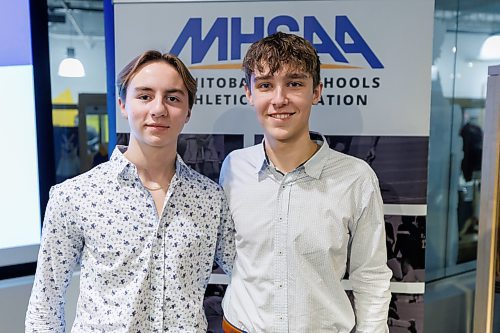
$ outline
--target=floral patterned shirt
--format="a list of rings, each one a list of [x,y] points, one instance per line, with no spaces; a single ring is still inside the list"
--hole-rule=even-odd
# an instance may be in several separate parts
[[[158,215],[152,196],[141,183],[135,166],[123,156],[124,147],[117,147],[109,160],[86,173],[52,187],[45,217],[37,270],[26,318],[26,332],[65,332],[64,303],[65,292],[77,263],[81,264],[80,292],[72,332],[205,332],[207,324],[202,306],[204,293],[210,277],[214,259],[229,275],[235,252],[233,222],[229,215],[224,194],[219,185],[189,168],[177,155],[176,172],[166,195],[162,217]]]

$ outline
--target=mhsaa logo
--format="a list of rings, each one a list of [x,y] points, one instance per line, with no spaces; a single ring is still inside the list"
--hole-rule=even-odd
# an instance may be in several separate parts
[[[171,48],[170,53],[179,55],[191,39],[191,64],[197,64],[202,63],[207,54],[212,47],[217,47],[217,61],[242,60],[242,45],[252,43],[264,37],[267,30],[267,35],[278,32],[280,27],[285,27],[292,33],[300,33],[301,31],[298,21],[292,16],[281,15],[273,18],[266,23],[265,17],[254,17],[253,22],[254,28],[252,33],[242,33],[242,17],[218,17],[212,24],[206,35],[202,37],[203,18],[190,18]],[[334,16],[333,23],[334,31],[330,34],[314,16],[303,16],[303,37],[311,42],[320,54],[330,55],[334,62],[349,65],[349,55],[357,54],[362,56],[371,68],[385,68],[381,62],[348,17],[344,15]],[[346,68],[355,66],[342,66]]]

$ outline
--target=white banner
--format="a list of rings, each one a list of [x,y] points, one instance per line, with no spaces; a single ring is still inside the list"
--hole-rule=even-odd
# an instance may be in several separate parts
[[[186,2],[139,2],[115,1],[115,19],[116,73],[135,56],[147,49],[156,49],[177,54],[186,64],[198,80],[198,95],[191,120],[184,129],[185,133],[236,134],[251,135],[262,132],[243,94],[243,73],[241,69],[242,58],[251,43],[276,31],[292,32],[310,40],[318,50],[321,59],[324,90],[320,104],[314,107],[311,119],[311,129],[329,135],[429,136],[429,126],[432,40],[434,0],[352,0],[348,1],[308,1]],[[128,124],[117,111],[117,132],[129,132]]]

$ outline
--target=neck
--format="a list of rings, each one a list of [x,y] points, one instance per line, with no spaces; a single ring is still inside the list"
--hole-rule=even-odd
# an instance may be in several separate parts
[[[157,147],[146,146],[138,144],[135,140],[131,140],[127,150],[124,154],[125,157],[136,166],[140,178],[144,185],[151,187],[167,187],[171,179],[175,173],[176,152],[176,148],[168,149]]]
[[[265,137],[264,143],[265,145],[267,155],[277,169],[285,173],[291,172],[312,157],[318,148],[318,145],[310,139],[308,131],[304,136],[292,141],[281,141]]]

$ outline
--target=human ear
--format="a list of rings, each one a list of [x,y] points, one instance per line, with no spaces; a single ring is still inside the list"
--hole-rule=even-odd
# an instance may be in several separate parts
[[[317,104],[320,101],[323,87],[323,85],[321,81],[313,90],[313,105]]]
[[[190,120],[191,114],[191,109],[188,109],[188,111],[185,122],[186,123]]]
[[[118,98],[118,102],[122,116],[126,119],[128,119],[128,115],[125,108],[125,102],[121,99],[123,98]]]
[[[251,89],[246,83],[244,86],[244,88],[246,97],[249,103],[249,104],[253,106],[254,105],[253,102],[252,94]]]

